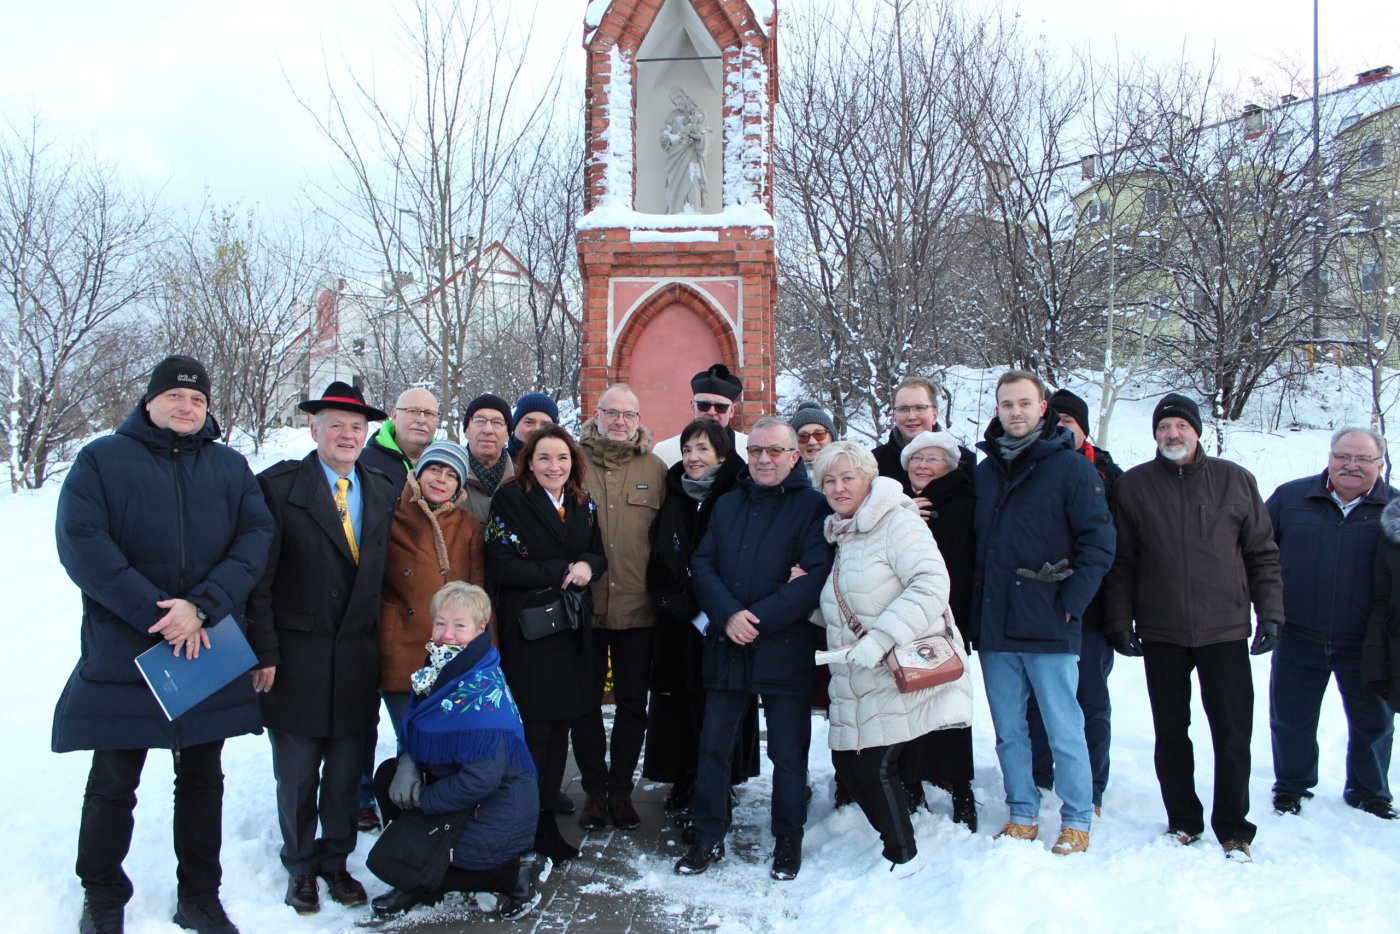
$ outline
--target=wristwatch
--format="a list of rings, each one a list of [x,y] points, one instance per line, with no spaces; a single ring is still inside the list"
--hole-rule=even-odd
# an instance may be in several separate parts
[[[209,617],[204,609],[196,605],[195,610],[197,618],[203,623],[207,623],[209,621]]]

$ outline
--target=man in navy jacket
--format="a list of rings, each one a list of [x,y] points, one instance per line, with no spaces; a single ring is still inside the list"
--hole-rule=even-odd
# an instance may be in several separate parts
[[[1326,471],[1281,485],[1266,502],[1282,566],[1285,620],[1273,658],[1270,685],[1270,723],[1275,775],[1273,801],[1276,812],[1297,814],[1319,778],[1317,732],[1321,703],[1330,677],[1335,677],[1349,729],[1344,801],[1383,819],[1396,819],[1388,783],[1394,723],[1386,701],[1361,680],[1360,659],[1368,619],[1374,557],[1381,537],[1380,514],[1396,491],[1379,479],[1385,463],[1385,440],[1370,428],[1346,427],[1333,434]]]
[[[261,719],[251,680],[240,677],[173,722],[167,719],[133,661],[138,654],[161,644],[192,656],[211,645],[204,628],[229,616],[244,626],[245,603],[264,570],[274,523],[243,455],[216,441],[221,431],[208,410],[212,384],[202,364],[188,356],[169,356],[155,367],[144,397],[115,433],[84,446],[65,480],[59,499],[56,527],[59,558],[82,594],[81,658],[63,690],[53,718],[53,751],[93,750],[78,839],[77,871],[85,893],[81,930],[119,930],[134,887],[121,867],[132,840],[135,793],[149,749],[172,749],[175,779],[174,836],[178,875],[176,924],[201,930],[235,931],[219,901],[222,797],[221,749],[225,738],[260,730]]]
[[[748,440],[748,466],[733,489],[718,500],[706,535],[692,561],[696,597],[708,620],[703,666],[706,696],[694,806],[694,843],[674,868],[678,874],[698,874],[724,855],[730,764],[743,717],[755,693],[763,697],[769,757],[774,768],[771,827],[776,839],[771,876],[778,880],[793,879],[800,868],[806,792],[806,768],[811,731],[809,702],[814,680],[815,628],[808,623],[830,569],[833,555],[823,533],[823,520],[830,511],[824,496],[810,485],[793,430],[783,419],[767,416],[757,421]]]
[[[1073,437],[1049,408],[1043,383],[1030,372],[1013,370],[1002,375],[996,389],[997,413],[979,446],[987,455],[975,470],[977,501],[975,519],[977,555],[974,585],[972,636],[982,653],[982,666],[1010,816],[999,835],[1030,841],[1038,837],[1039,791],[1034,780],[1027,714],[1028,696],[1034,690],[1055,762],[1055,790],[1061,799],[1062,830],[1051,851],[1063,855],[1087,849],[1093,813],[1092,780],[1081,710],[1076,698],[1081,620],[1113,558],[1115,534],[1100,478],[1089,461],[1074,450]]]

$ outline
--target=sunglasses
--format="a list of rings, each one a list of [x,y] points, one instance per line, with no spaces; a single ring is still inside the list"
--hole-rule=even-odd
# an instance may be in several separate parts
[[[796,434],[800,444],[806,444],[808,441],[815,440],[819,442],[827,440],[831,435],[826,429],[817,429],[810,431],[801,431]]]
[[[693,403],[699,412],[708,412],[712,409],[719,414],[724,414],[730,410],[732,403],[726,402],[717,402],[694,400]]]

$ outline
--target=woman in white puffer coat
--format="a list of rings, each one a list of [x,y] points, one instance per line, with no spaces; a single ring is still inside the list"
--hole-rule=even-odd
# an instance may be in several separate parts
[[[906,796],[898,774],[899,752],[906,743],[931,731],[970,724],[972,715],[971,683],[968,677],[924,690],[901,694],[883,658],[894,646],[933,634],[949,635],[961,651],[960,637],[943,622],[950,587],[944,561],[924,520],[897,481],[877,476],[877,464],[867,451],[850,442],[837,442],[824,449],[813,464],[813,482],[826,496],[835,514],[826,519],[826,536],[837,548],[836,563],[820,598],[829,649],[847,653],[831,663],[829,741],[838,774],[884,842],[883,856],[896,864],[907,862],[917,854]],[[840,604],[844,603],[860,631],[851,626]]]

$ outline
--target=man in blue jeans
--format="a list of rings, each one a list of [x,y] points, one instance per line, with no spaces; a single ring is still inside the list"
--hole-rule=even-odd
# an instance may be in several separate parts
[[[1333,434],[1326,471],[1281,485],[1266,502],[1279,550],[1283,577],[1285,622],[1272,661],[1270,685],[1270,725],[1274,765],[1273,805],[1278,814],[1298,814],[1318,780],[1318,726],[1320,706],[1329,680],[1335,678],[1347,720],[1349,734],[1343,799],[1350,805],[1383,819],[1396,819],[1388,783],[1394,721],[1386,701],[1361,679],[1360,658],[1368,619],[1374,557],[1381,535],[1380,514],[1397,491],[1380,480],[1386,453],[1385,440],[1370,428],[1346,427]]]
[[[1082,714],[1076,696],[1082,618],[1114,556],[1115,534],[1100,477],[1089,460],[1075,451],[1073,437],[1049,407],[1044,384],[1030,371],[1011,370],[1001,376],[996,387],[997,412],[978,446],[988,455],[976,468],[976,555],[971,638],[978,644],[1010,817],[998,836],[1030,841],[1038,837],[1040,794],[1033,775],[1027,704],[1033,690],[1054,756],[1054,789],[1061,799],[1062,829],[1051,851],[1062,856],[1087,850],[1093,814],[1092,781]]]

